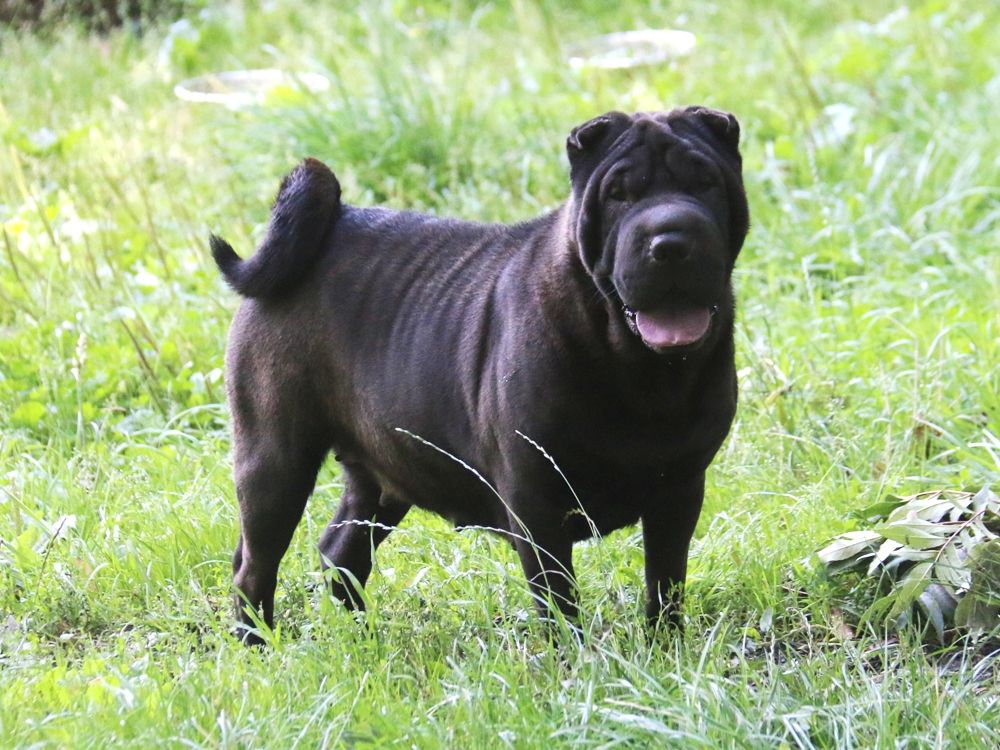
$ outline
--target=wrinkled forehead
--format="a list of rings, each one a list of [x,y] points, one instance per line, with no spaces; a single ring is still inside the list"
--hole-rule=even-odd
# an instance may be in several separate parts
[[[693,147],[695,144],[691,137],[693,134],[685,122],[664,112],[645,112],[634,114],[632,123],[625,131],[612,151],[629,152],[640,150],[655,153],[664,153],[679,147],[685,149]]]
[[[637,135],[650,145],[672,145],[680,140],[679,134],[674,131],[667,113],[659,112],[643,112],[634,114],[633,121],[633,129]]]

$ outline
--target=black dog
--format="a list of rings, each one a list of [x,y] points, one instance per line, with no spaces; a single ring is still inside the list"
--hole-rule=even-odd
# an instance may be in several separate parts
[[[333,592],[349,606],[362,607],[359,591],[372,569],[372,552],[416,504],[462,525],[486,526],[510,536],[542,611],[553,603],[570,619],[576,616],[572,555],[573,542],[643,521],[648,618],[676,621],[689,544],[702,505],[705,472],[728,431],[736,408],[731,273],[748,229],[748,209],[742,184],[738,122],[726,113],[694,106],[666,113],[606,114],[577,127],[567,139],[572,189],[568,202],[547,216],[513,226],[477,224],[397,211],[341,205],[339,182],[325,165],[309,158],[287,177],[278,194],[266,237],[251,260],[242,261],[225,241],[212,237],[212,253],[227,282],[246,298],[232,323],[227,359],[229,400],[233,418],[235,478],[241,513],[241,536],[233,561],[241,629],[250,628],[249,604],[271,626],[277,571],[327,452],[334,451],[346,477],[343,498],[319,545],[324,567],[334,566]]]

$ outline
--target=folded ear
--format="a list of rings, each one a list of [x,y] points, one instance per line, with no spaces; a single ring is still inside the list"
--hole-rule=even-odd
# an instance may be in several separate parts
[[[734,149],[738,149],[740,137],[740,127],[738,121],[732,114],[722,111],[700,106],[695,106],[684,109],[685,114],[696,118],[724,143]]]
[[[610,112],[592,119],[574,128],[568,137],[566,143],[568,154],[571,160],[580,154],[590,150],[598,145],[610,135],[617,135],[623,126],[632,120],[629,116],[620,112]]]
[[[584,151],[596,144],[607,130],[611,119],[606,115],[602,115],[578,126],[573,129],[567,139],[566,143],[568,153],[572,156],[573,152]]]

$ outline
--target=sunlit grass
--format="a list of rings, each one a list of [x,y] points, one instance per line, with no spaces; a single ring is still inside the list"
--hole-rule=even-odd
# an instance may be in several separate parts
[[[67,28],[41,38],[0,31],[0,677],[0,746],[449,747],[992,747],[1000,719],[995,658],[976,645],[944,656],[920,644],[920,632],[872,633],[855,627],[874,592],[851,579],[827,580],[802,561],[830,537],[853,526],[849,512],[889,494],[998,484],[1000,468],[1000,92],[1000,12],[983,3],[820,3],[514,3],[473,8],[463,3],[361,3],[350,10],[304,9],[290,1],[194,13],[185,43],[163,28],[98,38]],[[217,278],[205,244],[215,230],[247,252],[260,230],[281,176],[305,154],[322,158],[338,172],[346,200],[488,220],[523,220],[559,203],[568,189],[562,143],[570,127],[605,109],[656,109],[698,101],[739,115],[753,227],[738,268],[741,411],[709,477],[709,497],[692,551],[685,643],[650,642],[641,619],[642,543],[634,530],[580,546],[576,557],[586,629],[584,646],[554,650],[537,626],[515,556],[502,541],[414,513],[380,552],[367,628],[321,594],[315,543],[341,492],[338,474],[329,466],[281,570],[274,647],[266,653],[247,652],[229,640],[230,555],[237,529],[221,376],[225,332],[236,301]],[[270,66],[321,72],[333,82],[328,96],[314,102],[292,95],[240,112],[186,104],[172,97],[176,81],[207,71]],[[627,72],[572,71],[563,61],[563,45],[599,32],[658,26],[688,28],[699,37],[693,56],[673,64]]]

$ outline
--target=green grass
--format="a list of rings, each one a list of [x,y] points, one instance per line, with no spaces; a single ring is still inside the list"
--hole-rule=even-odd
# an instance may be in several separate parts
[[[1000,690],[995,654],[979,646],[943,653],[922,645],[920,631],[882,632],[855,626],[876,592],[854,578],[828,580],[801,561],[830,537],[854,525],[849,513],[888,494],[996,483],[1000,472],[1000,258],[1000,10],[979,0],[917,1],[904,13],[888,2],[607,3],[361,3],[349,10],[307,10],[285,0],[192,14],[188,36],[164,27],[97,38],[67,26],[38,37],[0,33],[0,747],[857,747],[996,747]],[[734,429],[709,475],[709,498],[692,550],[686,641],[650,643],[641,624],[641,543],[634,529],[580,547],[576,555],[587,633],[584,646],[553,650],[537,627],[516,559],[504,543],[418,513],[380,551],[367,629],[319,592],[315,544],[340,492],[338,473],[328,467],[282,568],[277,605],[281,625],[268,652],[248,652],[229,640],[230,555],[237,531],[221,373],[224,335],[236,302],[212,268],[205,241],[216,230],[248,252],[263,226],[278,180],[301,157],[314,154],[336,168],[347,200],[482,219],[517,220],[555,206],[568,192],[562,142],[571,126],[607,109],[658,109],[691,102],[729,109],[740,117],[753,227],[738,268],[741,404]],[[324,72],[334,84],[319,102],[289,94],[253,110],[235,111],[180,103],[170,92],[176,81],[203,71],[268,66]],[[573,72],[562,62],[565,45],[590,35],[627,27],[690,28],[700,39],[693,56],[676,63],[629,72]]]

